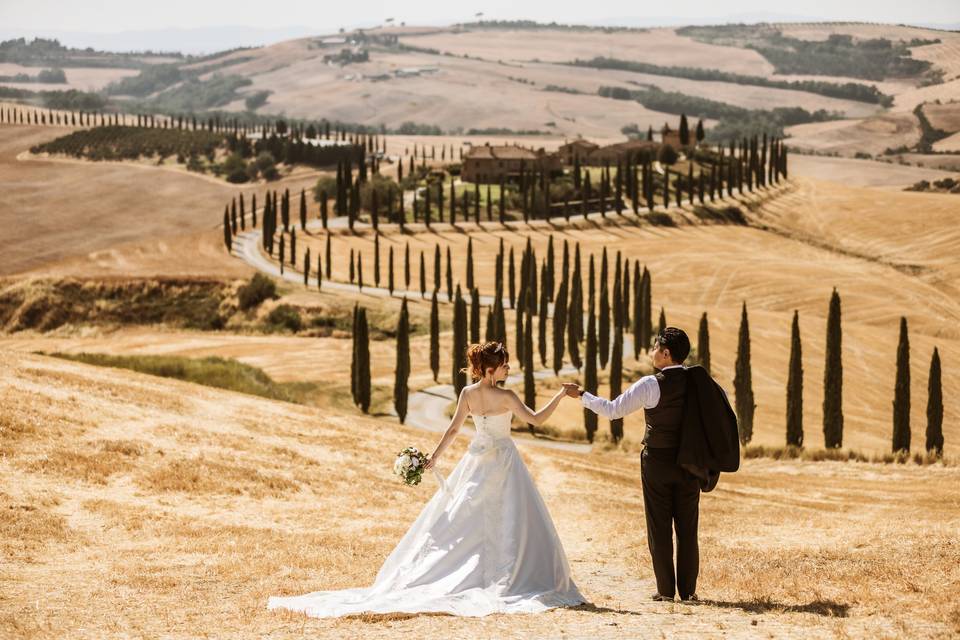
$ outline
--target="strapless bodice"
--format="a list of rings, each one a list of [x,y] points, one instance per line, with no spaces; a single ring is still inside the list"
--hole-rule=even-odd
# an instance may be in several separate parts
[[[490,438],[494,439],[509,438],[511,433],[510,428],[512,416],[512,411],[507,411],[502,413],[491,415],[481,415],[471,414],[476,429],[477,437]]]

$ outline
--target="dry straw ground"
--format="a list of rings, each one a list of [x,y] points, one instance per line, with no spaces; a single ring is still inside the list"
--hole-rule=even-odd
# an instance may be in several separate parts
[[[4,559],[0,605],[0,636],[21,638],[178,637],[392,637],[413,634],[435,637],[519,638],[710,637],[886,637],[939,638],[960,632],[960,611],[955,596],[960,580],[960,551],[955,534],[960,508],[958,468],[748,460],[739,473],[724,476],[716,492],[702,498],[700,606],[652,603],[645,598],[655,589],[646,553],[636,455],[608,452],[589,455],[525,448],[523,453],[556,521],[577,582],[592,604],[543,614],[466,619],[443,616],[363,616],[327,621],[265,610],[267,596],[369,584],[384,558],[435,488],[429,479],[418,489],[405,488],[388,475],[392,453],[407,443],[428,446],[435,437],[384,421],[342,415],[110,369],[2,351],[0,397],[5,410],[0,420],[0,537]],[[442,465],[448,469],[464,450],[462,438]]]

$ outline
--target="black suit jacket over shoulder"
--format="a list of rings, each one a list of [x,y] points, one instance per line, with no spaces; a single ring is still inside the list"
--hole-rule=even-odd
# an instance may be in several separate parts
[[[720,472],[733,472],[739,468],[740,450],[737,418],[722,387],[712,378],[702,366],[696,365],[685,369],[687,380],[687,391],[685,397],[677,463],[699,478],[702,491],[710,491],[716,486]]]

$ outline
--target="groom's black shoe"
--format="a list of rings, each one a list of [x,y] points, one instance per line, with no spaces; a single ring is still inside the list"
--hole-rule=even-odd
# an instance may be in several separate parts
[[[663,595],[657,592],[651,596],[651,600],[656,601],[673,602],[675,598]]]
[[[685,597],[681,597],[681,601],[684,602],[693,603],[697,603],[700,601],[697,595],[695,593]]]

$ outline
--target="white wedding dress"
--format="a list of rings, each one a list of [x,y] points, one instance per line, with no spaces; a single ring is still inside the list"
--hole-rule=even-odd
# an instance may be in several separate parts
[[[490,416],[472,415],[477,431],[466,452],[446,480],[437,473],[441,485],[381,567],[372,586],[334,591],[318,591],[298,596],[269,598],[267,609],[282,608],[305,613],[312,617],[335,617],[365,612],[380,613],[403,612],[407,613],[442,612],[462,616],[481,616],[494,613],[538,612],[554,607],[575,605],[586,602],[573,581],[561,542],[545,505],[510,435],[511,411]]]

